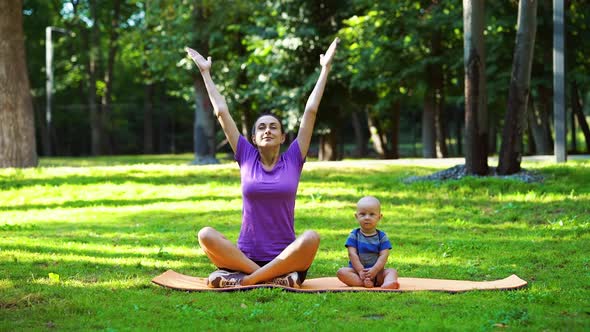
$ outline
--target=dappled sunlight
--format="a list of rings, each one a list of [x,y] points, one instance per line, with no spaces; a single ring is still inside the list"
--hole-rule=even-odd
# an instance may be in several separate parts
[[[149,167],[130,167],[88,168],[60,169],[41,169],[41,171],[30,170],[0,171],[0,190],[38,186],[61,187],[67,185],[75,186],[80,185],[86,186],[116,184],[147,184],[153,186],[191,186],[201,184],[212,185],[216,183],[239,187],[239,174],[237,170],[193,167],[181,168],[161,168],[153,165],[153,172]]]
[[[584,194],[576,193],[574,189],[572,189],[569,194],[564,196],[563,194],[555,193],[549,193],[533,191],[523,192],[501,193],[497,196],[497,201],[500,202],[512,201],[517,202],[523,202],[546,203],[558,202],[562,201],[566,199],[574,201],[590,201],[590,194],[588,193]]]
[[[14,284],[12,280],[10,279],[0,279],[0,290],[3,290],[10,289],[14,288]]]
[[[328,236],[342,236],[344,237],[343,241],[347,239],[346,238],[349,234],[352,229],[358,227],[358,223],[355,222],[351,228],[342,228],[336,229],[332,228],[328,228],[318,227],[314,229],[321,235]]]
[[[389,257],[387,267],[396,269],[401,277],[435,278],[444,279],[459,279],[488,280],[503,278],[517,272],[523,268],[513,263],[506,263],[499,266],[497,260],[489,256],[479,256],[475,255],[462,258],[458,257],[442,257],[442,255],[434,255],[426,253],[414,253],[408,256],[403,250],[399,250],[394,244],[394,248]],[[315,262],[310,271],[316,276],[335,276],[338,269],[348,265],[348,257],[342,244],[342,250],[318,251]],[[454,274],[454,278],[448,277]]]
[[[50,287],[70,288],[97,289],[101,291],[108,290],[139,288],[145,288],[146,284],[146,279],[136,277],[134,278],[126,278],[120,279],[120,278],[108,280],[82,280],[76,279],[76,276],[65,276],[59,275],[59,281],[55,281],[48,277],[38,277],[31,280],[32,284]]]
[[[111,226],[115,229],[140,229],[153,223],[160,223],[166,220],[169,227],[179,224],[196,223],[203,223],[202,216],[214,216],[222,220],[225,215],[237,215],[237,221],[241,212],[241,205],[239,200],[213,200],[192,201],[177,203],[155,203],[149,206],[95,206],[81,209],[64,209],[60,208],[52,209],[50,214],[47,210],[14,211],[0,212],[0,221],[8,225],[19,225],[21,229],[29,228],[33,229],[48,226],[67,228],[74,226],[92,226],[100,229]],[[169,218],[176,222],[170,223]]]
[[[165,257],[173,257],[177,259],[193,259],[198,256],[203,255],[203,251],[199,248],[196,239],[194,247],[185,247],[170,245],[156,245],[148,247],[140,246],[121,245],[114,243],[110,245],[101,243],[91,243],[87,240],[81,238],[78,242],[66,241],[54,237],[43,239],[38,238],[33,240],[22,237],[14,237],[12,243],[3,245],[2,249],[6,254],[10,250],[24,251],[33,253],[66,254],[74,254],[85,255],[91,257],[104,257],[108,258],[129,257],[146,257],[155,255]],[[119,237],[109,238],[114,241],[119,241]]]
[[[0,211],[7,210],[16,210],[22,208],[29,210],[36,209],[59,208],[80,208],[100,206],[144,206],[165,203],[199,202],[217,200],[221,201],[236,200],[242,198],[238,187],[221,187],[211,184],[188,187],[180,187],[173,185],[158,187],[147,184],[134,185],[122,183],[124,184],[107,184],[88,186],[81,190],[79,186],[65,186],[58,189],[46,186],[37,186],[0,193],[2,200]]]
[[[129,267],[158,269],[162,270],[169,269],[202,268],[210,264],[201,263],[193,261],[180,260],[169,254],[164,254],[160,255],[158,249],[152,250],[151,258],[148,256],[128,258],[130,257],[97,257],[84,255],[80,255],[64,252],[57,254],[52,252],[46,253],[41,252],[25,251],[17,249],[13,250],[3,250],[6,257],[12,257],[20,264],[37,264],[42,265],[47,264],[44,270],[58,271],[63,270],[62,264],[69,270],[74,266],[80,266],[78,272],[85,272],[89,267],[102,270],[109,268],[122,268]]]
[[[149,165],[122,167],[61,168],[36,170],[0,171],[0,268],[9,272],[0,282],[0,291],[11,290],[3,305],[17,307],[38,306],[45,309],[57,294],[75,294],[89,298],[78,302],[82,312],[92,310],[94,297],[107,298],[108,291],[135,298],[126,302],[141,303],[147,294],[164,294],[178,311],[178,302],[196,298],[180,292],[174,293],[151,284],[151,279],[169,269],[190,275],[204,277],[215,269],[198,244],[196,233],[204,226],[214,227],[235,244],[241,227],[242,201],[237,168],[233,166],[198,167]],[[559,272],[562,284],[579,285],[580,281],[571,271],[587,271],[589,260],[581,256],[590,238],[590,193],[583,184],[588,171],[581,175],[571,169],[550,166],[538,168],[547,176],[544,184],[527,184],[508,180],[471,178],[444,182],[403,183],[404,177],[431,173],[436,167],[403,167],[377,163],[370,167],[323,167],[316,165],[304,172],[299,188],[295,210],[295,229],[297,235],[308,229],[317,231],[321,239],[320,246],[309,272],[308,278],[334,277],[338,269],[348,265],[348,255],[344,244],[350,231],[359,226],[354,217],[356,203],[363,195],[374,195],[380,199],[384,216],[377,227],[387,233],[393,245],[387,265],[398,270],[400,277],[455,279],[483,281],[502,278],[515,274],[540,286],[536,292],[558,293],[555,287],[547,287]],[[235,295],[249,308],[258,308],[259,298],[267,295],[261,291]],[[330,294],[325,297],[336,301],[350,295]],[[39,300],[18,302],[33,293]],[[54,300],[68,307],[71,297],[65,295],[66,301]],[[199,294],[207,303],[215,295]],[[278,293],[283,301],[293,295]],[[140,305],[130,306],[132,312],[140,311]],[[413,300],[424,295],[410,294]],[[504,295],[486,295],[492,299]]]
[[[196,167],[193,165],[188,166],[194,159],[194,153],[176,153],[174,154],[120,155],[114,156],[98,156],[90,158],[68,157],[45,157],[40,160],[40,166],[48,168],[55,167],[115,167],[131,165],[136,166],[147,167],[156,165],[160,166],[183,167]],[[226,167],[233,163],[232,156],[224,153],[218,153],[216,156],[222,164],[216,165],[206,165],[202,167]]]
[[[349,225],[352,227],[336,227],[328,229],[329,228],[319,228],[317,227],[313,229],[319,234],[321,241],[320,250],[333,250],[334,248],[333,244],[335,240],[339,243],[337,248],[342,248],[345,252],[344,244],[349,234],[352,229],[358,227],[358,223]]]

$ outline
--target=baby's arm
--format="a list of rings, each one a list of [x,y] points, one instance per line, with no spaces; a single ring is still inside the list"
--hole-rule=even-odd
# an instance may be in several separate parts
[[[367,287],[365,279],[366,279],[366,275],[365,270],[361,262],[356,249],[354,246],[347,246],[348,250],[350,262],[353,267],[344,267],[339,269],[337,273],[338,279],[348,286],[353,286],[360,287],[364,286]],[[373,287],[372,283],[370,286]]]
[[[366,273],[369,278],[373,279],[379,272],[383,270],[387,262],[387,261],[389,254],[389,249],[384,249],[379,252],[379,256],[377,261],[373,267],[369,269]]]
[[[360,256],[359,258],[358,252],[356,248],[351,246],[347,246],[348,251],[349,259],[353,268],[357,273],[361,279],[362,281],[365,277],[365,271],[364,267],[360,261]]]

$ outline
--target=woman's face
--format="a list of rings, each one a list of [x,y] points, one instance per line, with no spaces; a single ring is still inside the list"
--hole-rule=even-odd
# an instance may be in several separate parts
[[[282,128],[280,123],[278,119],[273,116],[269,115],[265,115],[260,117],[256,122],[255,127],[255,131],[253,135],[252,139],[256,145],[260,147],[279,146],[284,142],[285,136],[282,132]]]

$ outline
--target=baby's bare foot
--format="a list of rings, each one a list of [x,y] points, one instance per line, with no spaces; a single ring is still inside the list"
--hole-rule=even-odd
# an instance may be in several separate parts
[[[365,278],[363,281],[364,287],[369,288],[373,288],[374,286],[374,285],[373,281],[369,278]]]
[[[399,289],[400,284],[396,281],[391,283],[385,284],[382,285],[381,288],[388,289]]]

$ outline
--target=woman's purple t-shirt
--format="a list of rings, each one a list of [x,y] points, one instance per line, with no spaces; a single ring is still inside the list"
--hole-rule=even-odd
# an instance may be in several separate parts
[[[295,240],[294,223],[294,216],[295,200],[301,172],[305,161],[302,157],[297,140],[293,141],[285,152],[280,155],[279,160],[275,166],[270,172],[265,170],[261,163],[258,149],[248,142],[244,137],[239,136],[235,158],[240,167],[243,202],[242,221],[241,229],[238,241],[238,248],[249,258],[256,261],[271,261],[284,249]]]

